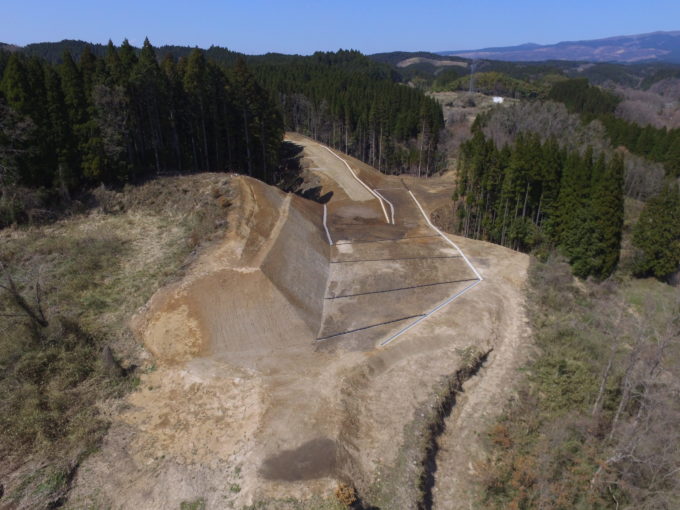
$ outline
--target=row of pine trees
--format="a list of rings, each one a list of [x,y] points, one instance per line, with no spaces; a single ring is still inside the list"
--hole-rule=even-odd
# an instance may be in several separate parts
[[[500,149],[476,127],[472,138],[461,147],[461,158],[459,168],[459,184],[456,199],[458,205],[459,231],[465,236],[491,241],[520,251],[529,251],[556,246],[569,260],[577,276],[603,278],[612,273],[618,263],[623,225],[623,158],[617,154],[607,161],[604,155],[596,155],[588,148],[583,154],[563,150],[553,138],[541,143],[540,136],[533,134],[520,135],[513,144]]]
[[[241,59],[232,68],[222,68],[206,59],[202,51],[197,49],[187,57],[176,59],[169,55],[159,62],[151,44],[146,40],[140,52],[124,41],[120,48],[109,43],[105,56],[98,58],[86,48],[76,61],[67,51],[57,66],[37,57],[26,57],[18,53],[0,56],[0,107],[3,113],[2,137],[3,147],[11,147],[3,155],[3,180],[13,179],[24,186],[54,188],[64,192],[100,183],[125,182],[166,171],[238,171],[269,181],[277,166],[284,127],[279,110]]]

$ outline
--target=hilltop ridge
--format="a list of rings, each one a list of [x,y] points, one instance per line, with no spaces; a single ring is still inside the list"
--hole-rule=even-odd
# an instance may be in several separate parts
[[[651,33],[633,35],[615,36],[601,39],[574,41],[566,41],[545,45],[530,43],[504,47],[493,47],[471,50],[440,51],[439,55],[463,57],[475,59],[479,58],[509,61],[534,61],[563,60],[601,62],[633,62],[654,61],[680,63],[680,31],[664,32],[660,31]]]

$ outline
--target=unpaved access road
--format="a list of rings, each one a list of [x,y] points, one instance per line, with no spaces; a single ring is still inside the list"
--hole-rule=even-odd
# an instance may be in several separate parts
[[[494,349],[482,383],[465,393],[473,412],[464,403],[446,431],[452,440],[437,459],[435,504],[445,509],[475,481],[468,465],[478,453],[474,431],[479,431],[513,379],[512,361],[520,350],[524,331],[522,292],[529,258],[498,246],[439,233],[429,224],[429,213],[450,200],[453,184],[450,180],[388,177],[355,159],[293,133],[289,139],[303,147],[303,164],[333,196],[325,207],[242,176],[229,177],[235,193],[224,238],[201,253],[182,279],[160,290],[135,317],[131,326],[154,358],[157,368],[142,377],[139,389],[111,413],[113,423],[102,449],[87,460],[75,483],[73,505],[138,509],[178,508],[181,502],[201,500],[210,510],[259,504],[259,508],[294,508],[290,502],[330,498],[339,481],[353,483],[366,502],[381,508],[415,508],[422,463],[423,411],[433,405],[433,391],[467,362],[470,353]],[[445,480],[453,480],[444,498],[438,498]]]

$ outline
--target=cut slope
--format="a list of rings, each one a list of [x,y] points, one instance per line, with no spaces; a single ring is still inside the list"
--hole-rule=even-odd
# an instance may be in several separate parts
[[[286,220],[283,224],[261,267],[263,273],[295,309],[310,330],[315,333],[319,327],[321,321],[323,308],[322,302],[329,272],[329,258],[330,248],[323,234],[322,216],[319,205],[291,195],[291,203]]]
[[[322,233],[321,206],[284,193],[253,179],[237,178],[240,190],[234,215],[239,215],[233,222],[236,226],[219,245],[203,255],[190,275],[181,282],[165,288],[154,296],[144,311],[133,323],[146,346],[161,362],[172,363],[186,361],[197,356],[215,355],[234,361],[290,348],[310,345],[320,325],[328,270],[328,246]]]

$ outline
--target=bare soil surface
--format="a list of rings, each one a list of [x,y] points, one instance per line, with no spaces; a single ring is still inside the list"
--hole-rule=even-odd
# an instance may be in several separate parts
[[[466,67],[468,66],[467,62],[451,60],[440,60],[432,59],[421,57],[412,57],[401,61],[397,63],[397,67],[407,67],[416,64],[424,63],[428,63],[437,67],[448,66]]]
[[[292,508],[289,501],[331,501],[337,482],[350,482],[372,504],[382,508],[412,508],[418,493],[416,482],[419,459],[408,447],[418,442],[414,427],[435,386],[464,363],[468,352],[495,349],[485,380],[472,390],[448,429],[451,436],[437,469],[454,481],[443,490],[460,495],[470,481],[455,469],[454,455],[473,455],[483,423],[506,393],[524,330],[522,291],[529,257],[491,244],[450,236],[485,277],[484,281],[385,346],[380,344],[477,278],[458,252],[429,226],[409,193],[410,189],[428,214],[449,200],[454,186],[450,180],[387,177],[353,158],[339,154],[365,183],[385,196],[383,204],[354,177],[342,161],[316,142],[290,133],[289,140],[304,146],[304,164],[333,195],[326,207],[327,224],[334,245],[328,243],[324,227],[324,207],[244,177],[232,178],[236,191],[223,239],[202,253],[180,281],[159,290],[131,321],[138,338],[155,357],[157,368],[142,377],[140,387],[114,415],[114,422],[103,446],[80,470],[70,507],[178,508],[182,502],[203,500],[207,509],[256,505],[260,508]],[[448,499],[436,499],[441,508],[450,508]]]

